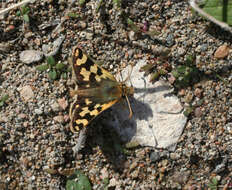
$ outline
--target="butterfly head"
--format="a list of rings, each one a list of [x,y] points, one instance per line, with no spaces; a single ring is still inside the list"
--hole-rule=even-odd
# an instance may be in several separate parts
[[[122,83],[122,92],[123,96],[133,96],[134,92],[134,88],[132,86],[130,87],[126,86],[126,84]]]

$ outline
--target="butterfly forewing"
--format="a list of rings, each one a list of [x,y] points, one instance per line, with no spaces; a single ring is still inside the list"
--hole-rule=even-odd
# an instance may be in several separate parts
[[[75,76],[77,81],[78,87],[80,89],[88,88],[92,88],[99,87],[101,84],[102,86],[102,80],[109,80],[116,81],[115,77],[104,69],[99,66],[95,63],[80,49],[76,47],[73,52],[73,68]]]

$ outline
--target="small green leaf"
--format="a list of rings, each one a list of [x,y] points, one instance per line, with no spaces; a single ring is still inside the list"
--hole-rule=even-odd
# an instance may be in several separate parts
[[[38,65],[36,68],[37,70],[42,72],[48,70],[49,69],[49,65],[47,64],[41,64],[43,65]]]
[[[1,101],[5,102],[9,97],[9,95],[7,94],[3,96],[2,96],[0,100]]]
[[[122,4],[121,0],[113,0],[113,2],[119,9],[121,6],[121,2]]]
[[[21,16],[21,12],[19,11],[17,11],[16,14],[16,16]]]
[[[47,63],[51,66],[55,66],[55,62],[56,64],[54,57],[52,56],[48,56],[47,59]]]
[[[28,14],[30,10],[29,7],[28,7],[24,5],[21,7],[21,11],[22,15],[27,14]]]
[[[62,70],[67,66],[65,64],[61,63],[57,63],[55,66],[56,69],[58,70]]]
[[[67,70],[67,72],[72,72],[72,67],[70,65]]]
[[[109,180],[109,178],[104,178],[103,181],[104,190],[108,190]]]
[[[136,32],[136,33],[140,31],[139,27],[135,24],[134,23],[129,17],[127,20],[127,23],[132,30],[132,31]]]
[[[215,176],[214,178],[212,178],[210,183],[209,184],[209,188],[212,190],[217,190],[218,181]]]
[[[78,18],[80,16],[78,14],[71,12],[67,14],[69,15],[68,16],[72,18]]]
[[[80,7],[81,5],[82,7],[85,3],[85,0],[79,0]]]
[[[24,13],[23,18],[25,22],[29,22],[29,20],[30,20],[28,15],[26,13],[25,15]]]
[[[193,111],[193,107],[189,106],[190,107],[187,107],[183,113],[187,118]]]
[[[10,95],[7,94],[3,95],[0,99],[0,107],[2,107],[7,100],[8,100],[9,96]]]
[[[91,190],[91,185],[88,178],[80,171],[78,169],[74,174],[69,177],[66,184],[66,190]]]
[[[63,79],[67,79],[67,73],[65,72],[64,71],[61,75],[61,76]]]
[[[57,72],[55,70],[51,70],[49,73],[49,78],[53,80],[57,79]]]
[[[100,12],[99,11],[103,4],[103,0],[99,0],[96,8],[96,12]]]

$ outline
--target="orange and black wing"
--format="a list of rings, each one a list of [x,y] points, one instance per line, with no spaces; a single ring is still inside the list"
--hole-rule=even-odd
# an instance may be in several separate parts
[[[75,48],[73,52],[73,69],[76,80],[77,86],[78,84],[77,96],[75,96],[75,100],[70,108],[71,126],[72,131],[76,132],[87,126],[96,116],[116,103],[120,99],[121,95],[121,90],[116,80],[113,75],[93,62],[89,57],[78,48]]]

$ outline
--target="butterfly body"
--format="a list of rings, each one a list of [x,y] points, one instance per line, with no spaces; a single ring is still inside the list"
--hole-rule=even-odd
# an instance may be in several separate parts
[[[98,115],[105,110],[109,108],[117,102],[121,100],[122,98],[133,95],[134,90],[133,87],[128,87],[122,82],[117,82],[114,76],[107,71],[96,64],[82,52],[82,50],[76,47],[73,52],[73,57],[72,66],[76,84],[78,85],[78,89],[72,91],[72,96],[75,96],[75,100],[70,109],[71,124],[71,128],[73,132],[77,132],[84,127],[85,127]]]

